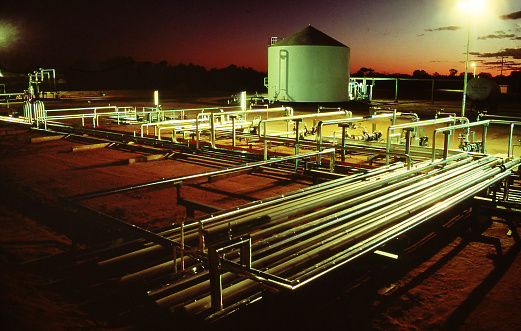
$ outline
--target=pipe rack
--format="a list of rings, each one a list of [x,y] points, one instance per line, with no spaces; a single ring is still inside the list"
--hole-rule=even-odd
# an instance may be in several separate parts
[[[79,108],[57,109],[46,109],[43,102],[38,100],[34,101],[24,101],[24,120],[28,123],[36,123],[37,128],[39,128],[41,122],[47,131],[48,123],[53,123],[58,120],[82,119],[82,126],[85,126],[85,119],[92,118],[94,128],[95,127],[99,127],[99,117],[106,117],[115,116],[119,120],[120,117],[125,117],[135,113],[135,108],[131,107],[104,106],[100,107],[87,107]]]
[[[416,130],[419,127],[434,125],[450,123],[455,124],[458,120],[469,123],[467,118],[450,117],[448,118],[442,118],[438,119],[421,121],[417,121],[412,123],[396,124],[389,126],[387,131],[386,150],[387,153],[391,151],[391,142],[393,137],[397,137],[399,138],[402,134],[394,134],[393,131],[397,129],[410,129],[412,128]],[[387,155],[386,158],[386,164],[389,164],[389,156]],[[435,149],[435,145],[433,142],[433,149]],[[406,142],[409,143],[409,141]]]
[[[428,222],[442,213],[508,178],[521,159],[513,159],[512,146],[514,126],[521,123],[510,121],[483,121],[470,123],[464,118],[454,117],[395,125],[397,112],[366,117],[321,121],[318,126],[317,142],[305,142],[299,139],[298,123],[303,119],[331,115],[327,113],[266,119],[258,124],[259,136],[266,146],[267,140],[314,144],[318,151],[291,156],[268,160],[265,146],[264,155],[265,160],[222,169],[73,196],[66,199],[73,206],[105,218],[147,240],[139,247],[96,262],[99,267],[105,268],[165,251],[165,256],[158,262],[149,263],[144,267],[135,267],[129,271],[116,269],[117,286],[132,286],[138,281],[154,279],[142,284],[147,297],[159,307],[172,310],[180,309],[209,318],[227,309],[239,307],[244,301],[261,299],[263,287],[268,287],[277,291],[296,290],[366,254],[373,252],[385,243],[410,230]],[[395,163],[302,189],[183,222],[159,233],[152,232],[93,210],[81,205],[81,201],[139,189],[181,184],[186,181],[279,163],[316,157],[318,162],[321,154],[331,154],[330,171],[334,165],[334,154],[338,146],[323,151],[323,129],[324,125],[334,125],[379,118],[393,118],[393,124],[388,128],[386,156],[395,154],[391,150],[392,130],[403,129],[407,131],[406,153],[407,164]],[[510,136],[507,161],[484,154],[455,152],[449,156],[447,133],[442,158],[436,160],[436,134],[483,125],[483,153],[485,149],[486,129],[489,123],[510,124]],[[423,125],[447,124],[454,125],[433,130],[432,159],[412,165],[410,161],[410,132]],[[296,139],[270,137],[267,133],[267,122],[296,121]],[[211,113],[212,147],[215,141],[214,116],[236,115],[241,112]],[[34,113],[37,122],[43,117],[46,128],[48,118],[42,107]],[[198,114],[195,120],[197,135],[202,129]],[[28,109],[28,120],[33,115],[32,109]],[[94,110],[95,117],[102,114]],[[465,122],[456,126],[456,121]]]
[[[372,252],[386,242],[411,229],[427,222],[444,211],[492,186],[508,177],[521,159],[506,162],[491,156],[462,153],[433,162],[427,161],[418,163],[408,170],[401,162],[309,187],[290,193],[251,203],[186,222],[160,234],[167,242],[160,245],[175,247],[174,258],[121,276],[119,286],[131,286],[135,281],[160,277],[173,271],[183,273],[189,269],[190,273],[176,281],[170,279],[168,285],[148,288],[148,296],[161,308],[175,309],[179,308],[211,318],[245,302],[262,297],[262,285],[278,290],[295,290],[341,267],[363,255]],[[161,248],[148,245],[139,250],[100,262],[104,267],[146,256]],[[73,202],[132,189],[126,187],[108,192],[99,192],[70,198]]]

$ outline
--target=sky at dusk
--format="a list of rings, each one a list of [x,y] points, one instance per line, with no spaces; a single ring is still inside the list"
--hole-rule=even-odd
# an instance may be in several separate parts
[[[51,68],[67,66],[77,61],[87,61],[95,64],[116,56],[131,56],[137,61],[155,62],[166,61],[172,65],[192,63],[210,68],[222,68],[232,64],[267,72],[267,53],[268,41],[271,36],[287,37],[310,24],[314,27],[350,47],[352,73],[364,67],[386,74],[400,73],[412,74],[414,70],[424,70],[430,74],[448,75],[451,68],[464,72],[469,14],[459,8],[457,0],[377,0],[351,1],[347,0],[319,1],[304,0],[231,1],[173,0],[39,1],[27,0],[4,3],[0,10],[0,70],[21,71],[31,67]],[[512,70],[521,70],[521,3],[517,0],[487,0],[484,12],[471,14],[470,37],[470,62],[476,62],[478,72],[499,74],[502,60],[505,76]]]

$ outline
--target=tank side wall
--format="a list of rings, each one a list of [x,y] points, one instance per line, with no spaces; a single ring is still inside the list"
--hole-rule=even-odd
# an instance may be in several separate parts
[[[274,47],[272,46],[268,48],[268,98],[271,102],[278,98],[278,93],[280,88],[279,85],[279,55],[280,47]]]
[[[289,46],[273,47],[268,48],[268,85],[270,101],[275,95],[278,100],[285,100],[293,102],[342,102],[348,100],[348,89],[350,66],[350,49],[347,47],[325,46],[293,45]]]

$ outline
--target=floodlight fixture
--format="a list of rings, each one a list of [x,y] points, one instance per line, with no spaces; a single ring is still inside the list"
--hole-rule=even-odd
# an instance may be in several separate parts
[[[459,1],[458,5],[462,11],[467,12],[468,16],[467,43],[466,48],[465,75],[464,73],[464,84],[462,104],[462,109],[461,116],[464,117],[465,115],[466,96],[467,92],[468,72],[469,47],[470,38],[470,34],[471,18],[472,14],[476,14],[485,10],[486,4],[485,0],[468,0],[464,1]]]

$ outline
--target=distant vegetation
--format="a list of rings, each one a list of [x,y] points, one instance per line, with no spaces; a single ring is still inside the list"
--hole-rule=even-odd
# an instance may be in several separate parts
[[[65,67],[49,68],[45,69],[56,69],[57,78],[56,83],[56,90],[95,90],[99,91],[108,90],[138,89],[149,90],[169,90],[180,95],[190,95],[216,93],[234,93],[242,91],[265,93],[264,80],[268,73],[255,71],[251,68],[239,67],[232,64],[225,68],[215,69],[209,69],[193,63],[172,65],[164,61],[158,63],[144,62],[136,62],[132,57],[120,56],[103,61],[96,65],[85,61],[77,61]],[[460,73],[455,69],[448,70],[446,75],[435,73],[431,75],[424,70],[419,69],[414,71],[412,75],[395,73],[391,74],[384,74],[376,72],[370,68],[362,67],[357,72],[351,73],[351,77],[378,77],[401,78],[434,79],[442,80],[451,86],[446,88],[460,89],[464,73]],[[521,71],[512,71],[509,76],[499,76],[493,77],[488,73],[480,72],[479,76],[489,78],[500,84],[509,85],[508,91],[521,95]],[[0,78],[0,83],[4,85],[5,90],[11,92],[19,92],[28,88],[28,81],[27,74],[13,75]],[[409,83],[401,83],[401,88],[422,89],[423,84]],[[394,82],[379,82],[377,88],[394,88]],[[45,82],[41,87],[43,91],[55,91],[54,86],[49,82]],[[28,73],[39,68],[28,69]],[[473,73],[469,72],[469,79],[473,77]]]
[[[415,70],[412,75],[400,74],[382,74],[374,71],[373,69],[362,67],[359,71],[352,73],[351,77],[384,78],[397,78],[401,79],[398,85],[398,95],[396,95],[396,80],[379,80],[372,83],[373,98],[394,100],[396,98],[400,99],[423,100],[461,100],[461,93],[463,89],[463,81],[464,73],[460,73],[455,69],[449,69],[447,75],[441,75],[438,73],[430,74],[423,70]],[[477,76],[489,79],[497,83],[498,85],[507,86],[505,90],[508,94],[502,94],[500,102],[521,103],[521,71],[513,71],[507,76],[503,76],[499,75],[494,77],[489,73],[483,72],[475,74]],[[474,78],[473,72],[469,70],[468,79]]]
[[[433,79],[443,81],[443,88],[450,89],[461,89],[463,80],[464,72],[460,73],[455,69],[450,69],[447,75],[442,75],[437,72],[431,75],[424,70],[415,70],[412,75],[402,74],[384,74],[376,72],[370,68],[363,67],[356,72],[351,74],[351,77],[377,77],[402,78],[425,79]],[[508,85],[508,92],[515,95],[516,102],[521,103],[521,71],[511,71],[510,75],[506,76],[499,75],[494,77],[489,73],[484,72],[476,73],[476,76],[487,78],[492,80],[500,85]],[[422,89],[426,91],[430,99],[430,83],[426,82],[424,84],[416,82],[402,82],[400,85],[402,90],[406,89],[415,92]],[[377,88],[389,89],[394,91],[394,82],[378,82]],[[474,77],[473,73],[470,69],[467,75],[469,80]],[[436,88],[440,88],[439,84]]]
[[[191,64],[185,64],[171,65],[164,61],[158,63],[142,62],[137,62],[131,57],[116,57],[105,61],[101,62],[97,68],[87,62],[78,61],[63,69],[57,69],[64,77],[64,84],[59,88],[70,90],[106,90],[129,89],[169,89],[184,94],[190,94],[204,92],[236,92],[245,90],[249,92],[266,92],[263,83],[266,73],[256,71],[251,68],[239,67],[232,65],[225,68],[208,70],[202,66]]]
[[[457,69],[449,69],[447,75],[443,75],[436,72],[432,75],[428,73],[424,70],[419,69],[414,71],[412,75],[396,73],[390,74],[379,73],[374,71],[374,69],[370,68],[362,67],[356,72],[351,74],[352,77],[381,77],[404,78],[430,79],[435,78],[433,79],[439,78],[460,79],[464,76],[464,72],[459,73]],[[493,75],[489,73],[485,72],[476,73],[476,76],[478,76],[496,80],[502,79],[507,80],[518,80],[521,76],[521,71],[512,71],[509,76],[500,76],[500,75],[493,77]],[[473,72],[469,67],[468,78],[473,78]]]

